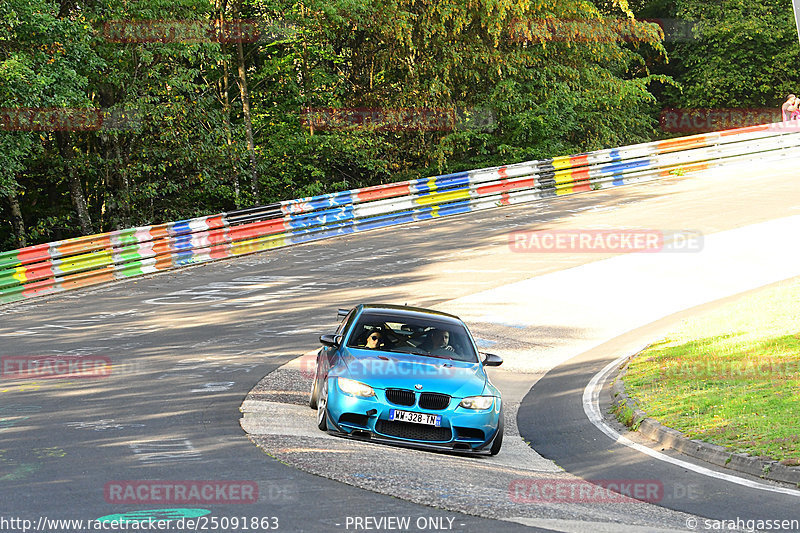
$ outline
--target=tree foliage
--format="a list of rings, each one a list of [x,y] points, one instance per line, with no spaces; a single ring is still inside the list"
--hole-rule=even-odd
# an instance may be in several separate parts
[[[800,49],[791,0],[719,0],[712,2],[701,0],[653,0],[639,2],[636,15],[645,18],[661,18],[682,21],[689,31],[675,39],[667,39],[665,45],[669,52],[670,63],[654,70],[671,76],[677,83],[655,92],[665,106],[689,108],[758,108],[778,106],[785,100],[786,95],[800,90],[800,76],[796,67],[800,58]]]
[[[697,0],[596,0],[437,0],[136,0],[5,0],[0,7],[0,108],[103,110],[101,128],[0,128],[0,248],[188,217],[285,199],[454,171],[646,141],[655,138],[658,112],[664,104],[716,105],[725,101],[752,102],[785,92],[792,81],[790,64],[797,50],[786,43],[789,33],[763,35],[767,18],[785,18],[777,0],[767,0],[754,7],[740,0],[723,0],[740,10],[733,14]],[[663,45],[657,25],[637,21],[632,17],[689,16],[704,19],[702,47]],[[436,118],[433,122],[359,124],[346,116],[370,114],[382,121],[399,113]],[[230,31],[238,20],[258,27],[258,39],[207,31],[222,21]],[[339,109],[343,120],[318,123],[313,117]],[[726,40],[737,38],[738,55],[725,62]],[[150,38],[119,39],[117,32],[148,31]],[[681,81],[683,88],[671,88],[669,74]],[[732,67],[748,60],[744,74]],[[158,27],[177,23],[171,34]],[[774,54],[766,68],[764,54]],[[667,51],[675,57],[667,66]]]

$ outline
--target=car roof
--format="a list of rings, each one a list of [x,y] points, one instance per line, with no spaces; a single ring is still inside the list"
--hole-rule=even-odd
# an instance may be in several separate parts
[[[429,318],[434,318],[441,321],[451,321],[459,324],[463,324],[460,318],[455,315],[450,314],[439,311],[423,308],[388,304],[361,304],[362,312],[371,314],[376,313],[393,315],[402,318],[418,318],[422,319]]]

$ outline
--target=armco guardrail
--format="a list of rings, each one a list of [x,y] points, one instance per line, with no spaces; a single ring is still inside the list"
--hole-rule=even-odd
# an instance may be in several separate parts
[[[269,249],[359,231],[564,195],[651,180],[738,162],[774,159],[789,156],[789,151],[800,146],[800,128],[779,123],[706,134],[569,156],[458,173],[286,201],[270,205],[153,226],[140,227],[44,244],[0,253],[0,304],[31,297]]]

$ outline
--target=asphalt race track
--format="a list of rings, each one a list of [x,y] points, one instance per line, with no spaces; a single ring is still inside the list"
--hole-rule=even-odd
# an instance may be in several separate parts
[[[698,231],[707,235],[800,214],[800,196],[791,165],[757,172],[743,168],[478,213],[333,239],[27,302],[0,307],[0,355],[5,358],[48,355],[110,361],[110,374],[91,378],[23,380],[0,377],[0,516],[18,520],[0,525],[1,531],[22,531],[24,524],[42,531],[89,531],[90,520],[139,511],[139,517],[178,519],[203,514],[207,531],[234,531],[258,518],[259,530],[312,531],[396,530],[399,523],[387,520],[408,518],[411,531],[519,531],[528,525],[551,531],[622,530],[680,529],[688,513],[702,517],[790,517],[797,500],[692,475],[615,445],[587,421],[580,402],[584,387],[612,354],[572,350],[593,333],[551,322],[544,328],[462,312],[475,334],[508,360],[498,377],[521,402],[518,426],[535,450],[510,439],[496,458],[470,459],[370,445],[308,433],[303,417],[313,421],[313,410],[298,411],[296,439],[307,439],[306,447],[284,442],[274,446],[286,456],[264,454],[264,442],[277,436],[248,438],[240,425],[240,404],[265,376],[317,346],[317,336],[336,326],[336,308],[369,301],[458,309],[474,295],[606,259],[612,254],[529,254],[510,251],[508,232],[537,229],[651,228]],[[546,505],[511,502],[510,483],[531,466],[515,462],[533,460],[537,476],[579,476],[589,479],[656,479],[692,492],[697,498],[662,498],[656,504]],[[155,491],[128,501],[113,490],[147,480],[189,486],[188,480],[258,489],[256,501],[224,489],[203,497],[201,503],[171,503]],[[284,404],[301,407],[296,383],[289,384]],[[369,478],[385,456],[399,466]],[[531,360],[543,348],[558,348],[558,357]],[[43,520],[77,519],[85,524],[48,524]],[[480,489],[493,482],[500,490],[482,493]],[[276,400],[274,391],[254,389]],[[565,473],[544,459],[554,459]]]

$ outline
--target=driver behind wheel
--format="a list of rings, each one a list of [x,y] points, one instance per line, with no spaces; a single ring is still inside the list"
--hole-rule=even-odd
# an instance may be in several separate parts
[[[426,341],[420,346],[432,355],[444,356],[451,357],[455,350],[449,343],[450,335],[449,331],[442,329],[432,329]]]

